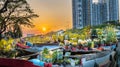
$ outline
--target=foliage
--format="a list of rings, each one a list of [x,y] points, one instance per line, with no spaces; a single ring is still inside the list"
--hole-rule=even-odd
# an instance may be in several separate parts
[[[43,36],[39,35],[38,36],[26,37],[25,40],[30,42],[33,43],[46,43],[50,42],[51,38],[52,37],[47,36]]]
[[[15,57],[16,53],[16,50],[14,50],[15,46],[14,45],[16,44],[13,44],[13,41],[15,41],[11,38],[7,39],[9,40],[4,39],[0,40],[0,56],[4,57],[4,56],[9,58],[14,57]]]
[[[7,7],[10,2],[17,2],[17,0],[16,1],[10,0],[5,0],[7,1],[3,0],[5,1],[4,5],[3,3],[2,6],[0,6],[1,7],[0,12],[1,13],[3,13],[7,11]]]
[[[44,48],[43,52],[41,53],[45,54],[49,54],[49,52],[48,48]]]
[[[65,34],[69,35],[70,40],[72,38],[78,39],[76,40],[80,39],[85,40],[87,38],[89,38],[90,34],[90,28],[92,27],[89,26],[87,26],[81,29],[70,29],[66,31],[65,30]]]
[[[42,50],[42,57],[44,62],[49,62],[52,57],[52,56],[47,48],[44,48],[43,52]]]
[[[11,38],[7,40],[3,39],[0,41],[0,50],[7,52],[8,51],[12,49],[13,38],[12,40]]]
[[[53,34],[52,37],[53,40],[56,41],[57,41],[58,38],[56,34]]]
[[[57,59],[57,51],[54,51],[52,55],[52,62],[55,62]]]
[[[89,47],[91,47],[92,43],[93,42],[88,42],[87,45]]]
[[[63,42],[64,40],[64,36],[58,36],[58,40],[59,42]]]
[[[9,31],[13,32],[15,39],[17,37],[21,37],[22,36],[21,33],[22,35],[21,26],[25,26],[32,27],[33,25],[32,21],[31,23],[32,18],[38,17],[39,16],[35,14],[31,8],[30,10],[30,7],[26,0],[16,0],[15,2],[11,2],[7,3],[6,8],[7,10],[4,12],[0,13],[0,34],[3,34],[5,32],[9,32]],[[11,1],[9,0],[2,0],[1,2],[0,0],[0,4],[1,4],[5,5],[6,1]],[[2,6],[3,5],[0,6],[1,8]],[[15,0],[10,0],[13,1]]]
[[[109,42],[116,42],[117,40],[116,34],[112,25],[111,25],[107,27],[106,26],[107,32],[106,41]]]
[[[98,37],[96,29],[92,29],[91,34],[91,39],[97,38]]]

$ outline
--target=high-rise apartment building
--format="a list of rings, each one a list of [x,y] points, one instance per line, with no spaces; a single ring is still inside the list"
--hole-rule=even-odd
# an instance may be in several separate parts
[[[99,0],[98,3],[102,5],[100,7],[101,19],[102,17],[101,22],[102,23],[108,21],[117,21],[119,18],[119,4],[118,0]]]
[[[84,26],[91,25],[92,19],[92,0],[72,0],[72,6],[73,12],[72,10],[73,14],[73,28],[80,29],[84,27]]]
[[[109,0],[109,7],[108,5],[109,9],[109,20],[111,21],[115,21],[119,20],[119,1],[117,0]]]
[[[91,25],[94,26],[100,24],[101,24],[100,17],[100,3],[96,2],[92,4],[92,21]]]
[[[91,25],[95,25],[102,24],[107,21],[117,21],[119,18],[119,4],[118,0],[97,0],[99,1],[94,3],[92,0],[72,0],[73,18],[73,28],[79,29],[85,27],[83,26]]]
[[[109,21],[109,14],[108,9],[107,5],[108,7],[108,2],[107,1],[109,0],[98,0],[98,2],[93,2],[92,5],[92,21],[93,19],[92,23],[93,27],[95,25],[97,25],[101,24],[107,21]]]

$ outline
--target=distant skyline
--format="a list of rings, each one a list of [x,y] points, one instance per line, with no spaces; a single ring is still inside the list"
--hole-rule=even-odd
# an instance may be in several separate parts
[[[33,9],[35,13],[39,15],[39,18],[35,18],[32,22],[35,24],[33,25],[37,25],[33,28],[24,28],[23,26],[23,34],[26,35],[27,33],[30,34],[37,34],[44,33],[52,31],[56,31],[61,29],[65,29],[63,30],[70,28],[72,28],[72,1],[70,0],[27,0],[31,7],[31,9]],[[41,30],[44,28],[46,28],[46,31]],[[98,0],[94,0],[95,2]]]

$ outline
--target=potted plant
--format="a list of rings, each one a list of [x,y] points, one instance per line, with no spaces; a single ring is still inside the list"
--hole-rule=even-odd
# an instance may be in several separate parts
[[[83,48],[83,45],[80,43],[78,43],[77,47],[79,50]]]
[[[69,47],[68,43],[67,46],[66,44],[64,48],[67,50],[68,50],[68,45]]]
[[[73,42],[72,44],[72,48],[71,46],[72,51],[76,51],[77,42]]]
[[[66,45],[64,47],[67,51],[68,49],[69,44],[70,44],[68,40],[64,40],[64,44]]]
[[[88,49],[88,50],[92,50],[91,45],[93,44],[90,42],[89,41],[87,45]]]

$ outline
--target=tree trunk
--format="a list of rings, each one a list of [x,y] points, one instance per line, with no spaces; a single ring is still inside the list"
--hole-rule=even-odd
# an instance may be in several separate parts
[[[0,41],[2,38],[2,33],[0,33]]]

